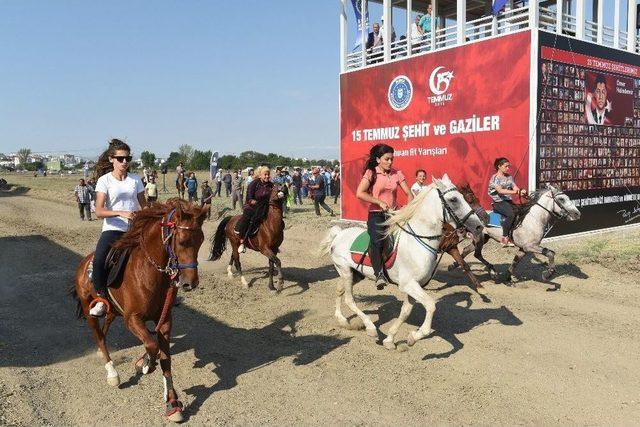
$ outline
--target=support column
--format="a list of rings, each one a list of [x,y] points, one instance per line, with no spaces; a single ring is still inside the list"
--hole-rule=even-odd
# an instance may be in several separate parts
[[[407,56],[411,56],[412,52],[412,21],[411,17],[412,11],[412,0],[407,0],[406,26],[406,42]]]
[[[536,29],[538,28],[539,24],[539,9],[538,0],[529,0],[529,28]]]
[[[431,30],[430,34],[431,38],[431,49],[432,51],[436,49],[437,45],[436,32],[438,28],[437,22],[438,10],[438,0],[432,0],[431,26]]]
[[[601,45],[603,44],[604,18],[604,0],[597,0],[597,43]]]
[[[457,24],[457,45],[461,45],[465,43],[466,39],[466,33],[465,29],[466,25],[466,0],[457,0],[457,12],[456,16]]]
[[[362,0],[361,9],[361,33],[362,41],[361,39],[362,53],[362,67],[366,67],[367,63],[367,53],[366,44],[368,37],[368,29],[366,24],[366,20],[368,5],[368,0]]]
[[[575,37],[579,39],[584,39],[585,14],[585,5],[584,0],[576,0],[576,16],[575,14],[576,22],[576,32]]]
[[[619,39],[620,41],[620,12],[621,0],[614,0],[614,23],[613,48],[619,48],[620,46]]]
[[[563,33],[563,8],[564,10],[563,0],[557,0],[556,7],[556,33],[561,34]]]
[[[343,74],[346,70],[347,52],[347,12],[346,14],[347,6],[347,0],[341,0],[340,23],[340,69]]]
[[[384,57],[384,62],[390,61],[391,57],[391,37],[392,33],[391,10],[391,0],[383,0],[383,10],[384,30],[382,34],[383,40]]]
[[[636,38],[636,0],[628,0],[627,33],[627,50],[630,52],[635,52],[637,43]]]

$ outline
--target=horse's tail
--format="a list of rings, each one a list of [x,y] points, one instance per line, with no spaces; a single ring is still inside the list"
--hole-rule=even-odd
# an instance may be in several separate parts
[[[226,248],[226,241],[227,241],[225,229],[227,225],[232,218],[231,216],[226,216],[228,217],[224,217],[218,226],[212,242],[210,253],[208,260],[214,261],[220,259]]]
[[[319,249],[319,255],[322,256],[326,255],[330,253],[332,243],[337,235],[342,229],[336,225],[331,228],[323,240],[320,244]]]
[[[69,293],[69,294],[75,301],[76,299],[76,312],[75,314],[77,319],[80,319],[84,317],[84,316],[81,303],[76,290],[75,284],[70,288]]]

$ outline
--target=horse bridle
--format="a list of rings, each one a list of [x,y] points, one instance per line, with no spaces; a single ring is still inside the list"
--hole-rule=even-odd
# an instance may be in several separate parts
[[[557,219],[564,219],[568,218],[571,214],[561,203],[556,200],[556,196],[564,194],[563,192],[553,193],[553,190],[549,190],[550,195],[546,194],[548,196],[553,200],[553,206],[558,205],[562,209],[563,213],[561,214],[556,213],[553,209],[550,210],[541,205],[537,200],[535,205],[537,205]]]
[[[151,258],[144,247],[144,244],[140,244],[148,261],[159,271],[167,274],[172,280],[176,280],[181,270],[190,269],[197,269],[198,265],[197,261],[185,264],[180,263],[174,249],[175,244],[174,233],[176,229],[194,231],[198,230],[198,227],[190,227],[178,225],[176,221],[171,220],[177,209],[172,209],[160,223],[161,226],[162,240],[164,248],[168,255],[167,265],[163,268]]]
[[[444,195],[450,192],[454,191],[458,191],[455,186],[443,192],[437,189],[439,197],[442,203],[443,209],[443,222],[446,222],[446,213],[454,220],[456,224],[456,228],[454,231],[460,230],[465,228],[465,224],[468,219],[476,212],[472,209],[460,220],[455,213],[448,204],[444,198]],[[442,236],[442,234],[437,235],[429,236],[420,235],[414,232],[407,222],[408,229],[406,229],[399,224],[397,225],[401,230],[414,237],[420,239],[428,239],[426,240],[440,239]]]

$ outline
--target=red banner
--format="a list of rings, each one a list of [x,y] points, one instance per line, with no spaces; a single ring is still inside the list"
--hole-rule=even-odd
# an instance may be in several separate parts
[[[469,183],[486,208],[491,208],[486,185],[494,172],[493,163],[496,157],[508,157],[517,183],[522,188],[527,188],[528,170],[530,87],[530,32],[523,32],[439,52],[428,54],[342,75],[340,83],[341,101],[342,218],[347,219],[366,220],[367,205],[356,199],[355,194],[370,147],[378,143],[388,144],[396,150],[393,167],[404,172],[410,186],[414,183],[416,169],[426,169],[429,183],[432,176],[440,177],[446,172],[457,185]],[[405,203],[406,197],[399,195],[400,204]]]

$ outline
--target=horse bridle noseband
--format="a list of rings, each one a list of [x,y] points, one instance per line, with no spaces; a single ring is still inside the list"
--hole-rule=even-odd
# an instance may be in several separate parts
[[[564,219],[568,218],[571,214],[561,203],[556,200],[556,196],[564,194],[566,193],[561,192],[554,194],[552,189],[548,191],[552,194],[546,194],[553,200],[554,206],[557,205],[564,211],[562,214],[559,214],[554,211],[553,208],[550,210],[541,205],[537,200],[535,205],[537,205],[557,219]]]
[[[175,245],[174,232],[177,229],[193,231],[199,230],[197,227],[190,227],[178,225],[176,221],[171,221],[172,218],[176,211],[176,209],[172,209],[160,223],[162,230],[162,240],[164,248],[168,255],[167,265],[163,268],[151,258],[144,247],[144,244],[140,244],[148,261],[159,271],[167,274],[172,280],[176,280],[181,270],[190,269],[197,269],[198,265],[197,261],[185,264],[180,263],[173,247]]]

